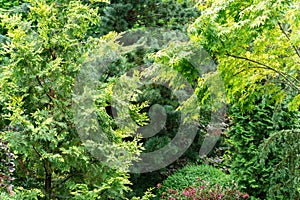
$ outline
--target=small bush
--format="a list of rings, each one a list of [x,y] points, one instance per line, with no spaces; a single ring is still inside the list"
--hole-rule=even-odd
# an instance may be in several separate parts
[[[165,180],[163,182],[161,186],[158,191],[158,195],[156,196],[161,196],[163,192],[167,193],[170,188],[174,190],[182,190],[191,186],[200,178],[201,180],[205,180],[207,181],[212,185],[218,184],[222,186],[228,186],[232,185],[234,181],[232,180],[231,176],[226,174],[220,170],[211,166],[207,165],[189,165],[179,170]]]

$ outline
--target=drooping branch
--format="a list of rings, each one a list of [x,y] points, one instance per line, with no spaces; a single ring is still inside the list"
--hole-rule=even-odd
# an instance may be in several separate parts
[[[281,76],[287,81],[290,86],[294,88],[298,91],[300,92],[300,88],[291,81],[290,79],[291,77],[294,81],[299,82],[299,80],[298,80],[286,73],[269,66],[265,64],[255,60],[250,59],[250,58],[239,56],[234,55],[227,53],[224,55],[238,59],[244,60],[255,64],[260,66],[255,68],[261,68],[270,70],[275,72]]]

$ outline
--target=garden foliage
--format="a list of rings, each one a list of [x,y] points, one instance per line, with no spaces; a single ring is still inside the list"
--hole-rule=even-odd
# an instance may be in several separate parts
[[[300,38],[300,6],[298,0],[276,1],[271,0],[231,1],[219,0],[145,0],[120,0],[116,1],[94,0],[69,1],[65,0],[28,0],[12,1],[0,0],[0,160],[0,199],[150,199],[156,197],[212,199],[256,198],[263,199],[300,199],[299,143],[300,113]],[[181,124],[196,126],[198,130],[193,143],[176,162],[157,171],[144,174],[129,174],[131,164],[139,160],[141,153],[152,152],[168,145],[176,135]],[[199,157],[199,150],[215,125],[219,125],[214,142],[215,148],[205,157]],[[166,123],[152,130],[157,134],[149,138],[142,138],[136,133],[160,117],[166,118]],[[143,46],[129,48],[132,37],[139,40],[141,36],[151,37]],[[187,84],[192,94],[181,103],[175,94],[187,96],[184,90]],[[97,124],[108,140],[108,144],[101,142],[97,134]],[[85,95],[93,100],[94,110],[83,104]],[[158,165],[166,158],[162,156],[153,158],[153,163]],[[128,110],[129,116],[114,113],[118,109]],[[99,67],[105,66],[100,77],[94,78]],[[91,124],[85,123],[88,116],[97,116]],[[190,133],[186,133],[183,142],[190,142]],[[139,85],[142,79],[147,79],[151,84]],[[134,90],[119,92],[118,88],[134,88]],[[170,147],[170,155],[179,150]],[[172,90],[158,83],[165,82]],[[111,153],[117,149],[126,153]],[[147,71],[134,70],[141,66]],[[208,161],[215,166],[202,165]],[[92,85],[96,93],[89,93]],[[152,189],[160,182],[158,190]],[[116,102],[122,106],[114,107]],[[187,117],[181,122],[182,115]],[[85,84],[92,80],[94,84]]]

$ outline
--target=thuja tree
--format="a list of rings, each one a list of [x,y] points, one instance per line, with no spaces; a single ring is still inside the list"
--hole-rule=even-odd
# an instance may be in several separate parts
[[[259,1],[247,1],[234,0],[232,1],[200,1],[198,5],[202,11],[201,15],[190,28],[194,40],[199,42],[218,62],[218,68],[222,74],[226,91],[227,99],[230,106],[231,128],[229,132],[230,138],[235,147],[233,155],[232,171],[240,182],[252,194],[264,198],[268,196],[274,198],[299,198],[296,187],[299,183],[299,179],[292,177],[299,172],[298,164],[283,166],[282,161],[291,159],[298,149],[291,150],[289,146],[298,145],[298,131],[279,131],[283,129],[296,129],[299,125],[299,99],[300,95],[299,80],[300,59],[299,38],[299,1],[273,1],[269,0]],[[263,163],[259,164],[259,145],[272,134],[262,149],[266,151]],[[281,148],[274,147],[280,141]],[[275,197],[274,190],[278,191]]]
[[[16,167],[14,186],[16,192],[15,199],[34,198],[44,198],[107,199],[123,199],[123,192],[128,190],[128,178],[127,169],[131,160],[136,158],[139,148],[136,141],[122,142],[122,131],[115,129],[109,128],[111,124],[109,116],[104,112],[100,112],[99,116],[107,119],[104,124],[114,137],[114,141],[124,147],[130,149],[130,156],[124,159],[129,161],[122,165],[122,169],[108,167],[95,158],[86,150],[77,133],[73,122],[72,99],[72,89],[77,75],[81,68],[83,62],[89,53],[104,46],[108,49],[118,49],[114,40],[115,36],[111,35],[100,39],[88,37],[87,33],[91,24],[98,23],[99,16],[95,9],[91,9],[89,5],[84,5],[77,1],[60,1],[56,2],[42,1],[28,1],[28,13],[15,13],[5,12],[0,15],[3,28],[8,39],[6,43],[1,44],[1,51],[2,63],[0,71],[0,87],[1,123],[8,124],[19,129],[4,131],[1,136],[9,141],[11,151],[15,153]],[[103,90],[104,95],[108,90]]]

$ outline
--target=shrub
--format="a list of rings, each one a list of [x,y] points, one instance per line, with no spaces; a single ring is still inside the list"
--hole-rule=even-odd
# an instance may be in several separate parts
[[[161,196],[163,192],[168,192],[168,189],[179,190],[192,186],[199,178],[207,181],[212,185],[218,184],[222,186],[230,186],[233,182],[230,175],[225,174],[225,173],[218,169],[208,165],[189,165],[179,170],[165,180],[163,181],[162,185],[159,189],[158,194],[157,196]]]

